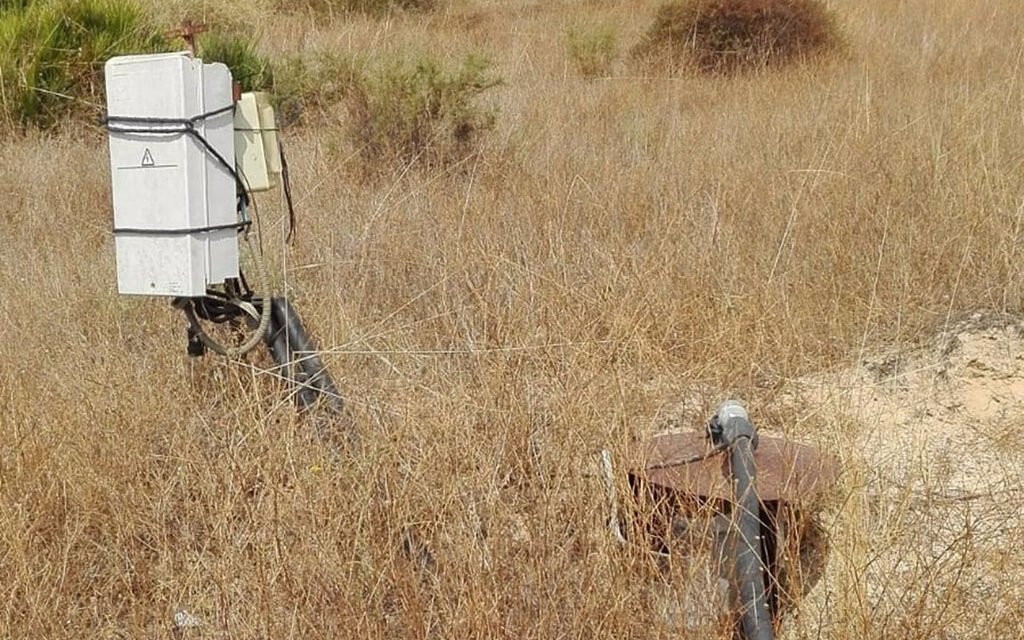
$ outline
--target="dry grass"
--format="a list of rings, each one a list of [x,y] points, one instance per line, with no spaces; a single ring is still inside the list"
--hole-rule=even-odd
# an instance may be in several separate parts
[[[668,405],[695,395],[708,406],[732,392],[746,398],[763,423],[836,448],[847,465],[843,501],[828,514],[837,588],[820,615],[793,620],[788,631],[798,637],[935,638],[954,614],[980,637],[1021,637],[1020,608],[986,606],[1019,581],[1020,549],[1006,554],[993,596],[964,591],[955,576],[970,554],[916,555],[902,580],[868,583],[878,548],[913,537],[913,511],[897,500],[878,516],[850,424],[780,400],[798,376],[855,362],[866,348],[917,342],[963,309],[1022,312],[1020,243],[1024,141],[1020,71],[1024,23],[1017,1],[833,0],[849,37],[849,57],[824,64],[730,79],[633,77],[587,82],[572,73],[562,37],[582,11],[619,26],[624,45],[639,38],[655,8],[655,2],[506,2],[467,0],[427,17],[318,22],[308,16],[262,17],[257,27],[268,51],[432,52],[455,61],[471,51],[489,55],[506,84],[495,93],[501,116],[487,146],[456,169],[434,173],[414,166],[382,184],[361,184],[339,120],[287,134],[301,224],[294,247],[281,246],[281,220],[270,198],[262,198],[266,239],[278,276],[320,342],[364,436],[358,456],[325,449],[257,360],[237,364],[185,358],[182,319],[161,301],[118,298],[115,292],[105,148],[99,131],[5,138],[0,158],[0,420],[0,636],[22,638],[169,637],[172,613],[182,607],[205,621],[187,637],[670,637],[649,595],[657,573],[643,554],[619,551],[603,534],[604,494],[594,474],[596,451],[609,446],[620,462]],[[416,526],[439,559],[436,573],[424,576],[399,550],[408,526]]]

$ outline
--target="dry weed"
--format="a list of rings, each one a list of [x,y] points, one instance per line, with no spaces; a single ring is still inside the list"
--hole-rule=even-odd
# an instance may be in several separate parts
[[[411,168],[383,186],[348,181],[356,150],[345,145],[340,122],[287,133],[300,222],[294,247],[283,246],[283,220],[271,198],[262,198],[264,241],[281,283],[301,311],[364,433],[357,457],[324,448],[259,361],[187,360],[182,319],[163,301],[119,298],[115,292],[106,153],[100,131],[6,137],[0,155],[0,502],[0,636],[22,638],[167,637],[177,613],[199,620],[187,637],[674,637],[651,584],[663,579],[646,554],[620,550],[605,534],[605,494],[596,473],[596,452],[609,447],[621,468],[663,409],[700,390],[699,405],[739,393],[763,424],[838,450],[846,467],[840,500],[823,515],[832,557],[819,602],[784,627],[796,637],[883,638],[1020,637],[1021,614],[990,590],[1019,595],[1021,551],[982,547],[976,533],[998,527],[1004,511],[964,519],[937,552],[917,532],[937,520],[906,497],[880,493],[856,444],[864,426],[844,416],[792,401],[792,384],[813,372],[841,369],[884,346],[917,343],[964,309],[1022,312],[1020,242],[1024,134],[1016,44],[1024,39],[1024,18],[1015,2],[832,1],[849,25],[851,57],[828,64],[732,78],[627,78],[590,82],[567,75],[563,37],[580,6],[620,28],[623,43],[639,39],[655,3],[503,3],[480,0],[427,19],[351,20],[323,25],[295,15],[263,23],[266,50],[399,51],[428,46],[443,60],[485,48],[506,84],[495,93],[502,114],[490,142],[452,171]],[[401,552],[410,529],[431,549],[437,565],[430,571]],[[905,472],[927,480],[931,462],[916,458]],[[471,30],[459,16],[494,14]],[[990,567],[983,582],[960,567]],[[1019,511],[1019,492],[999,507]]]

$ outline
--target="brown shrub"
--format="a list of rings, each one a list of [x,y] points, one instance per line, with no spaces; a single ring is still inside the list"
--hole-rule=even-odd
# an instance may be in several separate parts
[[[691,65],[703,72],[718,72],[761,67],[780,63],[835,49],[841,40],[834,17],[819,0],[677,0],[662,5],[644,39],[633,52],[637,57],[660,59],[676,65]]]

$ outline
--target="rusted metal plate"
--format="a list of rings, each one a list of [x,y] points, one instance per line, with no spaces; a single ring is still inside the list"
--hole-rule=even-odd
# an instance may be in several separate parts
[[[645,455],[646,465],[641,474],[652,484],[703,498],[731,500],[733,496],[728,451],[700,461],[684,463],[708,452],[709,448],[706,437],[700,432],[658,435],[647,442]],[[757,490],[762,501],[782,500],[791,503],[798,503],[810,500],[830,490],[836,483],[837,469],[834,459],[811,447],[759,434],[755,456]]]

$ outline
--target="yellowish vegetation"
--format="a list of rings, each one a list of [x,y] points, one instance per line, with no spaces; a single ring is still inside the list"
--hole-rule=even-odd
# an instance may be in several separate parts
[[[505,84],[488,93],[500,115],[480,152],[445,170],[407,164],[380,181],[364,182],[341,113],[286,133],[300,218],[294,246],[283,246],[283,216],[274,196],[260,198],[267,261],[320,343],[362,436],[359,452],[338,451],[318,438],[258,357],[242,362],[186,358],[183,319],[164,302],[116,296],[106,148],[101,130],[85,127],[49,135],[4,133],[0,159],[0,636],[20,638],[168,637],[174,613],[184,609],[203,621],[187,637],[437,637],[442,638],[673,637],[650,593],[660,573],[643,552],[620,549],[607,537],[605,496],[596,473],[596,453],[608,447],[622,470],[669,406],[693,397],[698,407],[682,417],[696,428],[715,402],[731,394],[745,398],[759,424],[835,450],[846,466],[840,500],[822,523],[832,537],[836,589],[817,615],[789,619],[787,634],[841,638],[940,638],[943,621],[957,619],[980,637],[1021,637],[1024,627],[1015,590],[1024,562],[1020,549],[1004,557],[991,589],[981,594],[958,582],[957,556],[920,554],[900,580],[867,583],[878,554],[911,520],[906,500],[878,507],[849,423],[791,401],[790,383],[806,375],[856,363],[870,350],[919,342],[969,309],[1021,313],[1024,132],[1021,68],[1024,16],[1017,1],[831,0],[849,42],[845,55],[825,62],[727,78],[663,77],[621,60],[608,77],[588,82],[572,70],[563,35],[582,17],[618,26],[622,46],[638,41],[658,6],[656,2],[463,0],[428,13],[338,18],[258,10],[254,25],[267,53],[432,54],[454,62],[473,52],[489,56]],[[437,560],[427,573],[401,550],[409,530],[416,530]],[[907,471],[926,478],[927,460]]]

